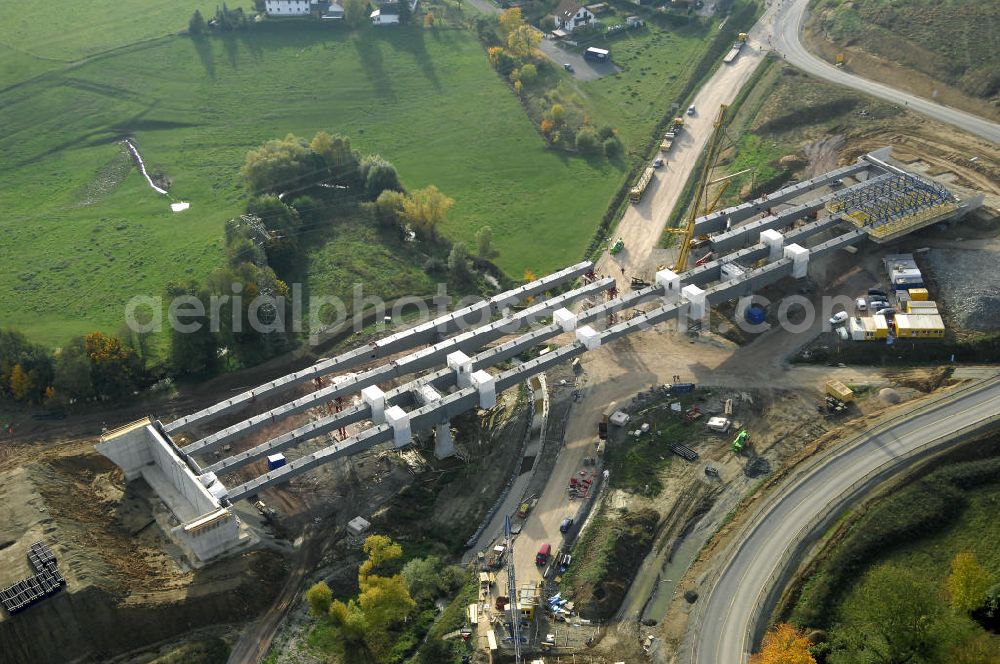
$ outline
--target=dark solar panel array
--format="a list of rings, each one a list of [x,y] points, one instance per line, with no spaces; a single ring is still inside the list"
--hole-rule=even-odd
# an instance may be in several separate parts
[[[30,564],[35,573],[34,575],[4,588],[0,589],[0,603],[9,614],[13,614],[25,609],[35,603],[58,592],[67,583],[58,569],[56,557],[48,545],[40,541],[31,545],[27,556]]]

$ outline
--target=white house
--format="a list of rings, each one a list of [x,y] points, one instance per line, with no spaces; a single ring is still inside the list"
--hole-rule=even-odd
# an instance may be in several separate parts
[[[268,16],[305,16],[311,14],[312,4],[312,0],[265,0],[265,11]]]
[[[589,25],[594,21],[594,14],[575,0],[562,0],[554,12],[555,24],[556,30],[561,30],[567,33],[571,33],[577,28]]]
[[[345,11],[342,5],[332,1],[322,14],[322,19],[334,19],[339,20],[344,18]]]
[[[399,23],[399,9],[398,4],[387,2],[378,9],[374,10],[370,15],[371,20],[374,25],[386,25]]]

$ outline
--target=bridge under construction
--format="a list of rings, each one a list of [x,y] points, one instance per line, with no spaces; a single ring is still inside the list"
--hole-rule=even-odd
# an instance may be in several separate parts
[[[959,218],[982,201],[957,199],[950,191],[890,164],[888,148],[860,157],[857,162],[744,204],[716,212],[696,220],[695,233],[706,236],[709,251],[691,270],[678,274],[666,269],[656,272],[655,284],[623,294],[615,290],[615,280],[594,274],[591,262],[578,264],[457,311],[401,331],[260,386],[168,424],[149,418],[105,434],[96,448],[123,469],[128,480],[142,476],[174,514],[178,523],[168,534],[196,561],[205,561],[239,547],[248,539],[231,505],[339,458],[380,447],[401,448],[411,444],[415,433],[434,431],[435,454],[442,458],[455,453],[448,421],[470,409],[494,407],[498,394],[550,368],[631,333],[670,321],[703,320],[710,308],[736,299],[739,313],[756,291],[785,278],[805,278],[811,261],[866,240],[886,242],[933,223]],[[316,390],[180,446],[173,438],[204,430],[221,417],[255,409],[255,405],[311,382]],[[284,418],[322,406],[324,415],[245,450],[220,455],[248,434],[262,429],[279,430]],[[230,479],[234,472],[285,451],[292,459],[235,485]],[[508,360],[530,356],[532,350],[572,334],[565,344],[508,367]],[[301,443],[319,438],[331,444],[311,452],[297,453]],[[336,433],[361,424],[359,432],[338,440]]]

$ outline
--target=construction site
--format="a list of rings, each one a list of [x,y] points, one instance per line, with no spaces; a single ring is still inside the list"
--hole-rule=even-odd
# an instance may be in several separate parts
[[[378,507],[430,465],[469,464],[484,453],[467,436],[468,417],[502,411],[522,445],[487,453],[494,466],[481,483],[489,491],[461,529],[472,532],[466,559],[479,576],[479,598],[466,611],[472,651],[527,660],[541,655],[656,653],[664,635],[654,629],[684,590],[677,580],[708,536],[758,478],[841,431],[843,421],[872,414],[964,377],[818,366],[785,370],[779,360],[820,333],[825,315],[795,333],[772,324],[775,311],[754,307],[755,297],[809,289],[811,300],[883,283],[878,276],[850,269],[859,255],[888,256],[880,247],[921,228],[964,218],[983,198],[962,198],[893,162],[888,148],[752,201],[693,219],[675,269],[659,269],[652,284],[626,291],[586,261],[444,316],[396,332],[166,423],[152,416],[104,433],[95,450],[76,442],[7,475],[3,491],[12,511],[1,551],[7,569],[24,569],[30,580],[5,579],[3,639],[22,638],[37,613],[87,606],[91,609],[118,595],[120,615],[138,616],[133,606],[179,615],[191,626],[214,611],[249,618],[279,596],[289,557],[298,547],[297,573],[304,574],[322,558],[321,534],[348,522],[381,524]],[[723,310],[734,327],[748,320],[756,324],[752,355],[716,333]],[[616,531],[618,568],[595,557],[605,536]],[[11,661],[59,661],[54,653],[74,639],[70,632],[44,657],[14,650]],[[144,643],[160,641],[172,633],[167,619],[158,633],[140,629]],[[704,253],[689,270],[684,263],[697,237]],[[111,635],[90,656],[121,651]],[[45,552],[31,569],[16,559]],[[630,457],[626,449],[648,449],[652,457]],[[154,591],[138,579],[162,579]],[[848,385],[862,386],[864,397],[856,397]],[[897,256],[886,263],[905,271]],[[629,623],[632,632],[607,627]],[[103,549],[99,566],[91,552]]]
[[[968,334],[1000,325],[992,274],[997,250],[992,213],[1000,201],[990,165],[922,138],[866,128],[846,151],[838,137],[810,142],[803,176],[716,210],[727,189],[750,169],[714,172],[727,150],[725,105],[712,120],[703,165],[693,178],[693,201],[673,233],[676,246],[645,251],[640,245],[657,241],[647,226],[623,220],[606,253],[440,317],[396,327],[295,371],[283,370],[200,402],[185,402],[99,434],[0,446],[0,497],[9,513],[0,527],[0,645],[10,662],[103,661],[152,662],[193,645],[231,649],[233,662],[310,662],[323,661],[308,643],[313,620],[300,596],[307,583],[328,578],[349,593],[363,535],[384,531],[417,548],[432,545],[473,574],[474,599],[458,596],[459,628],[444,634],[456,653],[481,661],[672,661],[684,644],[717,560],[707,555],[732,535],[730,523],[764,482],[772,484],[869,423],[991,375],[988,354],[961,356]],[[657,181],[690,139],[692,118],[678,117],[661,141],[661,163],[642,170],[629,196],[640,217],[657,192]],[[893,369],[931,360],[937,367]]]

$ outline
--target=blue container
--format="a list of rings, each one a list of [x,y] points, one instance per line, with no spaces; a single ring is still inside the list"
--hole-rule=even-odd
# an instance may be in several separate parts
[[[755,303],[750,305],[746,312],[745,317],[748,322],[753,325],[758,325],[764,323],[766,316],[766,310],[764,306],[758,303]]]
[[[286,465],[287,461],[283,454],[275,454],[267,457],[267,466],[269,471],[274,470],[285,465]]]

